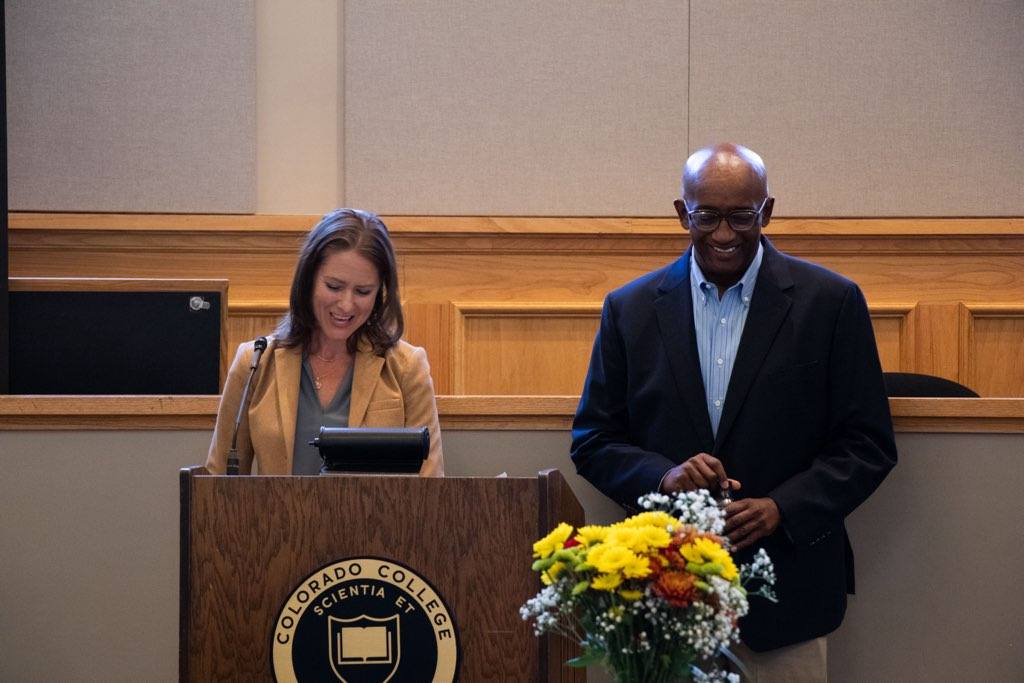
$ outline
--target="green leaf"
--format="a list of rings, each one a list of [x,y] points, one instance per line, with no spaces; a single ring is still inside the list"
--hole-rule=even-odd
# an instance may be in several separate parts
[[[688,562],[685,569],[689,572],[699,576],[720,575],[724,569],[722,564],[710,562],[700,563]]]
[[[592,665],[599,664],[603,659],[604,653],[598,650],[594,650],[588,649],[581,655],[566,661],[566,665],[575,668],[583,668]]]
[[[576,583],[572,589],[571,594],[575,596],[579,595],[587,590],[590,586],[590,582],[586,580]]]
[[[531,567],[535,571],[544,571],[550,568],[555,562],[554,558],[546,558],[544,559],[539,559],[534,562]]]

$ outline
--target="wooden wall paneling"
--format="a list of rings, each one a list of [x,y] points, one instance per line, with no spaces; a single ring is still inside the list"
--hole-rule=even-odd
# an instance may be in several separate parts
[[[938,376],[960,382],[960,310],[962,304],[954,301],[941,303],[919,302],[912,313],[914,332],[914,362],[911,372]]]
[[[557,375],[519,373],[520,384],[487,375],[479,390],[520,390],[524,393],[578,393],[592,332],[566,317],[461,316],[451,302],[478,308],[492,304],[594,306],[611,289],[676,259],[689,243],[674,218],[616,218],[385,216],[397,248],[403,299],[409,320],[407,339],[428,349],[439,393],[456,392],[456,376],[462,372],[462,387],[472,385],[477,371],[457,367],[465,359],[481,365],[465,335],[480,343],[486,334],[498,335],[530,354],[536,346],[513,340],[513,330],[531,324],[536,337],[561,327],[581,366],[573,372],[561,366]],[[958,300],[1013,307],[1024,303],[1024,219],[775,219],[767,232],[779,248],[838,271],[859,283],[870,303],[884,368],[975,380],[1002,393],[1014,377],[967,365],[960,346],[972,350],[978,344],[959,338],[975,328],[959,324]],[[15,214],[11,214],[10,249],[11,276],[228,278],[231,297],[227,339],[229,357],[235,345],[273,328],[284,309],[299,245],[316,216],[121,215],[117,214]],[[986,316],[977,333],[1012,344],[1016,322]],[[522,383],[541,380],[542,392]],[[904,309],[911,300],[919,306],[907,314]]]
[[[300,233],[262,229],[263,222],[247,216],[253,223],[252,230],[220,229],[210,226],[203,230],[189,229],[197,217],[181,216],[181,229],[129,228],[48,229],[40,228],[21,229],[11,234],[11,275],[56,277],[179,278],[225,279],[230,282],[232,301],[242,303],[287,299],[302,237]]]
[[[915,304],[869,305],[869,311],[883,371],[891,372],[910,371],[914,363],[913,320],[911,314]]]
[[[403,312],[405,320],[405,332],[404,337],[409,343],[422,347],[426,350],[434,384],[435,394],[452,394],[453,378],[453,363],[452,306],[447,303],[425,302],[403,302]]]
[[[603,300],[605,294],[648,271],[656,269],[672,261],[678,254],[593,253],[578,243],[576,253],[551,250],[539,239],[528,251],[506,251],[500,248],[488,253],[468,252],[445,254],[414,255],[406,257],[407,275],[402,290],[403,298],[409,301],[512,302],[590,302]]]
[[[594,217],[486,215],[382,215],[392,237],[415,234],[520,234],[601,235],[611,233],[624,235],[681,234],[679,222],[675,215],[647,216]],[[320,214],[179,214],[10,212],[11,227],[20,230],[95,231],[118,230],[145,231],[181,230],[201,232],[239,231],[270,233],[285,231],[303,235],[321,219]],[[801,235],[821,237],[915,238],[951,237],[962,243],[964,239],[999,237],[1017,238],[1024,233],[1024,217],[967,217],[961,218],[921,217],[911,218],[773,217],[770,228],[765,229],[771,237]]]
[[[590,301],[602,298],[607,291],[677,257],[688,244],[674,219],[595,219],[456,217],[397,217],[388,220],[403,267],[403,297],[409,301]],[[110,276],[222,277],[231,280],[234,302],[285,298],[304,231],[314,220],[304,216],[121,216],[45,214],[11,214],[11,275]],[[1010,304],[1024,299],[1024,219],[834,219],[830,220],[782,219],[773,221],[768,232],[779,248],[829,267],[857,281],[871,302],[983,300]]]
[[[1008,240],[1005,253],[992,253],[988,250],[997,248],[997,241],[984,247],[984,251],[972,251],[966,248],[960,253],[927,250],[917,251],[934,245],[916,244],[912,239],[891,245],[905,249],[902,253],[889,251],[884,238],[877,240],[860,239],[855,243],[860,249],[839,253],[826,240],[782,239],[775,241],[779,248],[846,276],[858,284],[870,302],[893,303],[911,300],[925,300],[934,302],[964,300],[992,300],[1009,303],[1024,300],[1024,255],[1014,252]],[[796,242],[791,249],[787,243],[791,241]]]
[[[982,396],[1017,397],[1024,396],[1024,305],[1004,305],[965,303],[960,310],[960,381],[974,390]]]
[[[578,394],[582,385],[600,318],[601,304],[540,303],[455,302],[454,359],[455,374],[454,393],[474,395],[515,395],[519,394],[560,395]]]
[[[240,344],[272,333],[289,307],[286,300],[279,302],[254,302],[232,305],[229,312],[228,327],[228,333],[229,363],[234,357],[235,351]]]

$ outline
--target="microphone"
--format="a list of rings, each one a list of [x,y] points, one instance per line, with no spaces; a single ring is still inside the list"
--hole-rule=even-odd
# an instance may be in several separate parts
[[[247,409],[251,387],[261,357],[268,345],[267,337],[258,337],[254,343],[254,352],[250,364],[250,372],[243,391],[233,430],[231,444],[228,454],[226,468],[226,475],[238,475],[239,462],[237,450],[237,439],[242,419]]]

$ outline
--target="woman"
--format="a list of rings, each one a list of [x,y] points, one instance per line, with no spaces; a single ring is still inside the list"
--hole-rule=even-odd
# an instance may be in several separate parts
[[[237,443],[240,473],[255,469],[261,474],[317,474],[322,464],[316,449],[308,444],[323,425],[345,427],[429,427],[430,451],[420,470],[420,476],[444,476],[439,423],[426,353],[400,339],[404,325],[400,304],[395,258],[385,225],[375,214],[352,209],[339,209],[326,215],[310,232],[301,251],[291,287],[290,309],[269,341],[254,379],[249,407],[241,423]],[[254,349],[253,341],[240,345],[224,386],[206,466],[211,473],[224,473],[233,428]]]

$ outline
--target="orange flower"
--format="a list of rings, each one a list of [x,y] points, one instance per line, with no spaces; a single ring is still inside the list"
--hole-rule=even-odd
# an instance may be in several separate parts
[[[696,578],[688,572],[675,570],[666,570],[661,573],[653,585],[654,592],[675,607],[685,607],[694,601],[700,592],[696,586]]]
[[[684,525],[675,532],[673,536],[672,545],[676,547],[692,542],[698,535],[699,533],[696,528],[691,525]]]

